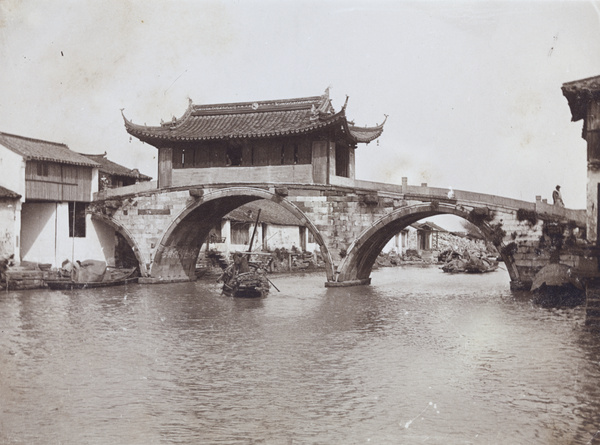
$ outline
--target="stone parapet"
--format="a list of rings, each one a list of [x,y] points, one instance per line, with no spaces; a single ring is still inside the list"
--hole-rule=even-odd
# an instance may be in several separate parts
[[[580,212],[548,205],[455,190],[453,199],[448,197],[448,190],[435,187],[385,184],[362,181],[352,181],[357,187],[290,183],[226,183],[175,187],[157,190],[143,190],[133,194],[111,195],[111,199],[94,202],[92,212],[98,212],[127,234],[152,282],[187,279],[191,276],[193,258],[202,243],[202,231],[209,230],[209,225],[237,206],[255,199],[267,199],[280,204],[294,214],[309,227],[323,251],[327,253],[331,268],[342,261],[341,253],[372,243],[366,239],[361,241],[361,237],[377,233],[384,234],[372,245],[377,245],[407,225],[424,218],[438,214],[455,214],[482,226],[490,241],[505,249],[510,264],[508,268],[513,282],[526,287],[537,271],[549,261],[550,239],[546,233],[546,220],[556,222],[567,237],[575,236],[574,228],[584,221]],[[581,263],[581,254],[566,253],[561,256],[561,261],[575,265]],[[355,283],[367,278],[355,276],[350,272],[341,280]],[[331,272],[327,280],[335,280]]]

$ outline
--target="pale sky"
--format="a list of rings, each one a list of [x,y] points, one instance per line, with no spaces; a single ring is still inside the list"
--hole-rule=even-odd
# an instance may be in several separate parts
[[[119,110],[136,123],[154,125],[184,113],[190,97],[197,104],[276,99],[320,95],[329,85],[336,111],[349,95],[347,116],[360,125],[375,125],[389,115],[382,137],[368,145],[360,144],[357,153],[357,179],[399,183],[404,175],[411,183],[468,190],[534,201],[537,194],[549,199],[555,184],[561,184],[566,207],[585,208],[586,165],[585,141],[581,137],[582,122],[573,123],[561,87],[563,83],[600,74],[600,2],[580,1],[493,2],[311,1],[185,1],[151,0],[77,1],[0,0],[0,131],[65,143],[75,152],[108,154],[110,159],[156,178],[156,149],[128,137]]]

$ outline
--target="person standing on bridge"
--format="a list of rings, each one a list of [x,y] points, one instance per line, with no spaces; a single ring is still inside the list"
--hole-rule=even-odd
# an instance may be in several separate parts
[[[560,190],[560,185],[557,185],[555,189],[552,194],[554,205],[556,205],[560,207],[565,207],[564,202],[563,202]]]

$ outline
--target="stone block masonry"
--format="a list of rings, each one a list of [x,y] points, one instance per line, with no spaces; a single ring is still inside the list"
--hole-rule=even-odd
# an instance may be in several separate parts
[[[527,202],[476,193],[455,191],[455,199],[449,200],[445,190],[427,187],[379,185],[369,189],[369,183],[359,181],[360,188],[308,185],[294,183],[218,184],[155,190],[124,196],[111,195],[110,204],[106,201],[95,201],[92,211],[101,214],[126,233],[137,250],[144,275],[157,280],[172,280],[189,278],[194,255],[208,227],[227,213],[242,204],[258,199],[268,199],[280,204],[306,223],[323,251],[327,253],[330,268],[342,264],[341,250],[352,256],[352,249],[362,253],[361,246],[375,245],[416,221],[438,214],[452,214],[461,216],[485,228],[486,236],[500,248],[514,267],[509,271],[512,280],[526,287],[538,270],[549,261],[551,249],[556,248],[551,234],[546,233],[550,224],[555,224],[562,233],[564,240],[579,236],[573,228],[584,227],[585,215],[563,209],[557,213],[546,205],[543,214],[536,213],[536,203]],[[350,269],[345,277],[328,275],[328,280],[364,281],[365,276],[357,276]],[[570,263],[577,263],[578,253],[572,254],[562,245],[561,258]],[[519,220],[517,214],[538,218],[534,221]],[[360,237],[373,236],[378,240],[375,244]],[[369,262],[376,252],[368,251]]]

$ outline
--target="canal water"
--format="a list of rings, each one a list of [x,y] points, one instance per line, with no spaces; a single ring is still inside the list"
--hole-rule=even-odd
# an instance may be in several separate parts
[[[406,267],[375,270],[371,287],[324,289],[324,273],[271,277],[279,289],[260,301],[221,297],[217,284],[210,280],[187,283],[120,287],[80,291],[25,291],[0,293],[0,444],[542,444],[600,444],[600,336],[586,331],[583,308],[551,309],[534,306],[529,295],[510,293],[508,274],[501,270],[485,275],[446,275],[436,268]]]

